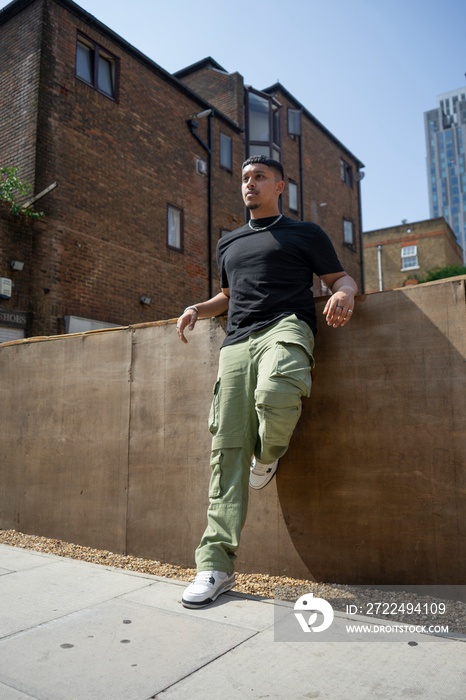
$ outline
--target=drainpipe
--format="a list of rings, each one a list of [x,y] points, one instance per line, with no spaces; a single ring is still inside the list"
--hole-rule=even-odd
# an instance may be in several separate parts
[[[359,170],[355,176],[357,183],[358,209],[359,215],[358,217],[359,221],[359,229],[360,251],[360,258],[361,280],[361,293],[365,295],[365,281],[364,258],[364,243],[363,238],[362,215],[361,190],[361,180],[364,178],[365,174],[364,172]]]
[[[299,166],[300,188],[300,202],[301,220],[304,221],[304,194],[303,171],[303,164],[302,141],[302,135],[299,135]]]
[[[382,246],[378,244],[377,248],[378,270],[379,291],[383,291],[383,286],[382,265]]]
[[[208,116],[208,143],[206,144],[197,133],[198,123],[193,119],[186,120],[192,134],[207,153],[208,169],[208,185],[207,208],[208,229],[207,233],[208,237],[207,245],[208,253],[208,298],[212,298],[213,294],[213,268],[212,264],[213,244],[212,217],[212,127],[213,109],[207,109],[195,115],[198,120]]]

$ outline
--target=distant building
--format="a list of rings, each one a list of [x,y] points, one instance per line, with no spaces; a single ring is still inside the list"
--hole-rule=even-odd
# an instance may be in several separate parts
[[[366,290],[368,293],[401,287],[408,281],[420,277],[435,266],[463,265],[462,251],[451,228],[443,217],[364,232],[364,263]]]
[[[424,113],[427,153],[427,162],[430,214],[432,218],[443,217],[447,220],[463,250],[463,260],[466,261],[466,162],[465,158],[466,136],[466,87],[437,96],[438,107]]]
[[[286,174],[286,189],[280,204],[285,215],[315,221],[327,231],[346,270],[362,285],[362,239],[359,183],[364,165],[279,83],[263,91],[245,86],[241,74],[227,72],[210,57],[172,76],[71,0],[16,0],[0,11],[0,37],[2,56],[0,63],[0,167],[18,167],[21,179],[30,182],[35,196],[54,183],[58,185],[35,205],[46,214],[39,222],[12,219],[4,205],[0,205],[0,279],[7,280],[0,294],[0,341],[32,335],[47,335],[177,317],[185,306],[206,298],[219,287],[215,255],[216,244],[222,233],[244,224],[247,215],[240,194],[241,162],[251,153],[267,153],[282,161]]]

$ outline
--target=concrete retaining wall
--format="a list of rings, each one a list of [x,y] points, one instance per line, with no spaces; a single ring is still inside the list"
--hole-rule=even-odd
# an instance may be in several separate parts
[[[465,277],[372,295],[358,301],[352,322],[344,329],[332,329],[319,322],[313,391],[275,481],[264,491],[251,493],[250,509],[238,560],[238,569],[349,583],[466,584],[466,425],[466,324]],[[205,527],[210,439],[206,424],[225,319],[199,321],[186,346],[179,342],[172,322],[8,344],[0,347],[0,527],[188,566],[194,565],[193,552]]]

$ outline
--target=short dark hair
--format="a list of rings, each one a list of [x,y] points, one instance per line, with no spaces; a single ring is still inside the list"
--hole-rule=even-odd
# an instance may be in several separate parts
[[[249,165],[256,164],[262,164],[267,166],[277,171],[280,175],[280,179],[284,181],[284,171],[283,167],[280,162],[269,157],[264,155],[255,155],[249,157],[242,165],[242,169]]]

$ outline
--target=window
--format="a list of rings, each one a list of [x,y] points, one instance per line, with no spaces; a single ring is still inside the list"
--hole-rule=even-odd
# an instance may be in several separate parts
[[[401,252],[402,266],[401,270],[418,269],[419,267],[418,262],[417,249],[417,245],[410,245],[402,247]]]
[[[344,219],[343,224],[344,244],[353,248],[355,248],[355,240],[354,225],[352,221]]]
[[[248,155],[265,155],[281,162],[280,130],[280,106],[272,97],[259,93],[251,89],[246,92],[247,108],[247,129]]]
[[[294,109],[288,108],[287,112],[287,116],[288,134],[291,136],[301,136],[301,110]]]
[[[100,92],[116,100],[116,84],[117,62],[116,57],[111,54],[94,42],[79,34],[77,39],[76,58],[76,76],[93,87]]]
[[[352,170],[352,166],[347,163],[342,159],[340,159],[340,173],[341,179],[344,183],[350,187],[352,187],[353,181]]]
[[[224,133],[220,132],[220,166],[232,172],[232,138]]]
[[[168,204],[167,207],[167,247],[180,251],[182,250],[182,210],[175,206]]]
[[[289,209],[292,211],[298,212],[298,187],[296,183],[292,181],[289,181]]]

